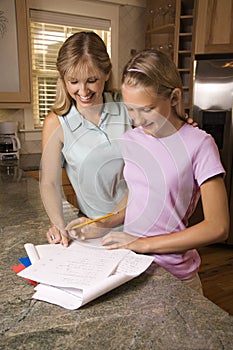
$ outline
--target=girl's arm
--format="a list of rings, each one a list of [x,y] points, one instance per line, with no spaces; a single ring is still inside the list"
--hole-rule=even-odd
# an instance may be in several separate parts
[[[65,245],[68,245],[68,239],[60,234],[62,231],[65,235],[65,224],[63,216],[62,201],[63,197],[62,188],[62,175],[61,156],[61,152],[63,141],[63,132],[57,115],[52,112],[45,118],[42,135],[42,152],[41,169],[40,184],[41,196],[46,212],[50,219],[52,226],[47,233],[47,238],[50,243],[56,243],[61,242]]]
[[[79,224],[89,221],[91,219],[84,217],[80,218],[72,221],[67,225],[66,230],[71,231],[71,234],[76,237],[83,240],[88,239],[99,237],[105,233],[106,231],[122,224],[123,224],[124,220],[126,207],[127,206],[128,192],[115,208],[115,209],[112,211],[117,213],[117,214],[97,222],[84,226],[81,228],[74,231],[72,231],[72,227]]]
[[[216,176],[204,182],[201,186],[201,194],[204,217],[203,221],[191,227],[189,227],[179,232],[144,238],[140,238],[136,239],[130,235],[123,233],[121,234],[112,232],[103,239],[103,245],[109,245],[109,249],[122,247],[130,249],[140,253],[152,253],[161,254],[181,252],[209,244],[223,241],[227,239],[229,227],[229,214],[227,196],[224,182],[221,176]]]

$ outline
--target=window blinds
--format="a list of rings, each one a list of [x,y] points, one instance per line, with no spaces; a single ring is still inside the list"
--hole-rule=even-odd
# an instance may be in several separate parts
[[[83,30],[93,30],[103,39],[109,51],[111,41],[109,27],[110,29],[110,20],[91,18],[80,16],[30,9],[30,25],[31,47],[32,74],[33,96],[33,107],[34,121],[37,126],[42,125],[45,117],[48,113],[54,101],[56,93],[57,72],[56,67],[56,62],[58,51],[62,44],[70,35]]]

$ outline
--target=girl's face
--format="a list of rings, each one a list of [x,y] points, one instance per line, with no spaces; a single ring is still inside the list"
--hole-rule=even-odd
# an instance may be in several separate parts
[[[87,69],[84,73],[77,71],[70,76],[65,76],[65,82],[67,90],[70,95],[76,102],[76,107],[80,112],[85,108],[89,108],[103,103],[103,98],[102,96],[105,84],[109,77],[109,76],[98,70]]]
[[[181,127],[182,122],[177,116],[174,110],[171,105],[170,97],[166,99],[156,95],[152,87],[145,88],[138,86],[130,86],[126,84],[122,84],[122,94],[124,103],[127,109],[135,127],[142,127],[144,132],[151,135],[155,137],[162,137],[167,136],[175,131]]]

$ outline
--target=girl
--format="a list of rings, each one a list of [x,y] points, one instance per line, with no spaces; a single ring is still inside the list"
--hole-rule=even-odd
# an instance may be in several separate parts
[[[180,77],[175,65],[165,53],[153,50],[145,50],[133,57],[125,67],[122,79],[122,96],[135,128],[126,132],[122,144],[124,163],[125,161],[124,175],[129,189],[129,193],[124,226],[124,232],[109,232],[102,240],[102,244],[109,249],[120,248],[127,248],[139,253],[154,254],[154,261],[188,284],[201,293],[201,284],[197,273],[200,265],[200,258],[196,248],[212,243],[223,241],[227,238],[229,226],[229,218],[227,197],[223,179],[224,170],[219,158],[219,153],[216,145],[212,137],[198,128],[194,128],[186,123],[182,97],[182,85]],[[192,227],[188,227],[188,220],[194,209],[201,194],[204,216],[204,220]]]

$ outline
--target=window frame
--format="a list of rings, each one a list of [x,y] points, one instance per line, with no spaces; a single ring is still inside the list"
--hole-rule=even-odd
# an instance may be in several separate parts
[[[89,17],[108,19],[111,23],[111,58],[113,69],[113,75],[112,84],[114,89],[119,89],[120,81],[118,72],[119,70],[119,59],[118,55],[119,37],[119,5],[115,4],[110,4],[93,1],[81,1],[67,0],[66,2],[62,1],[57,1],[55,6],[54,0],[46,0],[46,2],[42,0],[27,0],[27,15],[29,20],[29,13],[30,9],[39,10],[42,8],[46,11],[58,12]],[[29,140],[30,141],[35,138],[37,140],[41,139],[41,134],[37,132],[41,130],[41,126],[37,128],[34,124],[33,112],[32,108],[24,109],[24,129],[20,130],[27,133],[25,136],[25,141]]]
[[[68,37],[77,32],[85,30],[87,31],[92,30],[102,37],[102,38],[106,43],[110,57],[111,57],[111,46],[107,46],[111,43],[111,22],[105,19],[93,18],[88,17],[41,10],[30,10],[30,31],[31,53],[32,80],[33,100],[33,106],[34,122],[35,126],[42,126],[44,119],[49,112],[55,98],[56,92],[56,83],[58,75],[56,68],[56,61],[58,52],[63,43]]]
[[[106,43],[110,57],[111,55],[111,30],[109,21],[103,21],[100,23],[95,23],[95,20],[90,21],[90,19],[86,17],[81,17],[72,16],[69,24],[69,15],[64,18],[56,13],[51,14],[44,11],[40,11],[40,15],[36,14],[30,17],[30,28],[31,50],[32,81],[33,99],[33,106],[34,122],[35,126],[42,126],[45,117],[50,112],[50,108],[54,103],[56,92],[56,85],[58,74],[56,67],[56,61],[58,52],[63,43],[68,37],[77,32],[85,30],[87,31],[92,30],[102,37],[102,38]],[[86,27],[74,26],[69,25],[74,23],[82,24]],[[90,22],[92,22],[93,28],[87,27]],[[97,22],[101,22],[98,18]],[[67,21],[67,25],[63,23]]]

